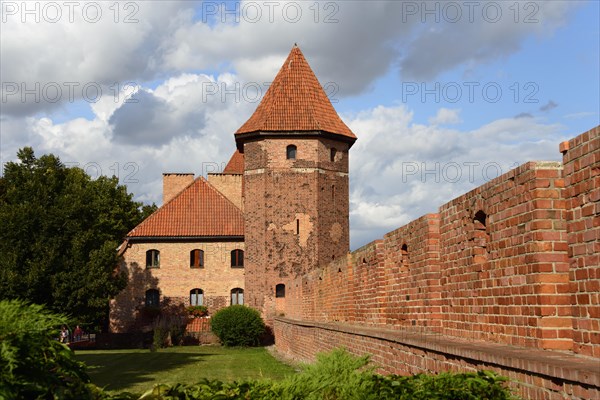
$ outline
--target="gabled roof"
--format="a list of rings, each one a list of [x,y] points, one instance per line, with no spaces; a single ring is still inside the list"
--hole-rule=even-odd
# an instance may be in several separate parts
[[[237,207],[203,178],[199,177],[172,199],[166,203],[141,223],[128,233],[127,238],[178,237],[227,237],[244,235],[244,221],[242,211]]]
[[[223,171],[223,174],[244,174],[244,155],[238,150],[236,150],[230,159],[228,163]]]
[[[311,68],[299,48],[295,45],[252,116],[236,133],[236,137],[243,134],[255,132],[280,132],[321,131],[339,135],[355,140],[356,136],[340,118],[331,103]]]

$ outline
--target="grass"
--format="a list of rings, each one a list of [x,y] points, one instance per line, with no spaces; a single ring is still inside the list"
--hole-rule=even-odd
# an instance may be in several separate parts
[[[267,378],[275,380],[279,380],[288,375],[296,373],[293,368],[274,359],[265,348],[229,348],[217,346],[188,346],[163,349],[153,352],[146,350],[76,350],[76,358],[86,363],[93,383],[110,391],[127,391],[135,393],[142,393],[158,383],[194,383],[203,378],[227,381]]]

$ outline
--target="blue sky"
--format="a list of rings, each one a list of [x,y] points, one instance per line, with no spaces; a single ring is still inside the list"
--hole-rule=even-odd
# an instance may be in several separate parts
[[[412,1],[280,2],[245,1],[240,3],[216,1],[76,2],[71,21],[63,2],[51,10],[42,2],[28,2],[29,14],[23,11],[21,2],[2,1],[0,11],[0,65],[1,69],[0,162],[14,160],[17,149],[31,145],[38,154],[53,153],[93,174],[117,174],[139,201],[160,203],[162,171],[194,172],[199,175],[223,166],[234,149],[233,132],[249,117],[257,105],[243,89],[256,87],[265,90],[296,41],[323,85],[334,91],[334,106],[359,139],[351,151],[351,242],[354,249],[409,221],[521,163],[536,159],[559,160],[558,143],[599,124],[600,16],[599,1],[501,2],[416,2]],[[95,103],[82,92],[83,87],[101,88],[102,94]],[[135,85],[132,103],[123,102],[133,91],[119,92],[129,81]],[[460,180],[449,177],[447,166],[460,166]],[[72,100],[66,90],[68,84],[76,86]],[[62,88],[62,94],[51,97],[54,87]],[[100,7],[101,18],[90,13]],[[221,14],[224,9],[237,11]]]

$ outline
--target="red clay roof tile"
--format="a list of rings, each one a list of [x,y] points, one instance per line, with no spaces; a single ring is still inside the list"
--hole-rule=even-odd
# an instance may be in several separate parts
[[[324,131],[356,139],[355,135],[340,118],[328,98],[311,68],[298,47],[294,46],[256,110],[247,122],[237,131],[235,135],[261,131],[275,132],[284,131]]]
[[[244,155],[238,150],[236,150],[226,166],[223,171],[224,174],[244,174]]]
[[[137,237],[207,237],[244,236],[244,221],[242,211],[232,203],[202,177],[199,177],[171,200],[166,203],[126,235],[128,238]]]

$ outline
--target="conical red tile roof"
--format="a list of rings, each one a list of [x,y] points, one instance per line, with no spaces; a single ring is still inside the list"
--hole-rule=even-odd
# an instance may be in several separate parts
[[[236,150],[230,159],[228,163],[223,171],[224,174],[244,174],[244,155],[238,150]]]
[[[200,177],[193,182],[171,200],[166,203],[127,234],[128,238],[137,237],[217,237],[244,236],[244,221],[242,211],[204,179]]]
[[[252,116],[235,134],[239,135],[252,132],[323,131],[344,136],[352,139],[356,139],[355,135],[340,118],[331,103],[298,46],[294,46],[286,60]]]

